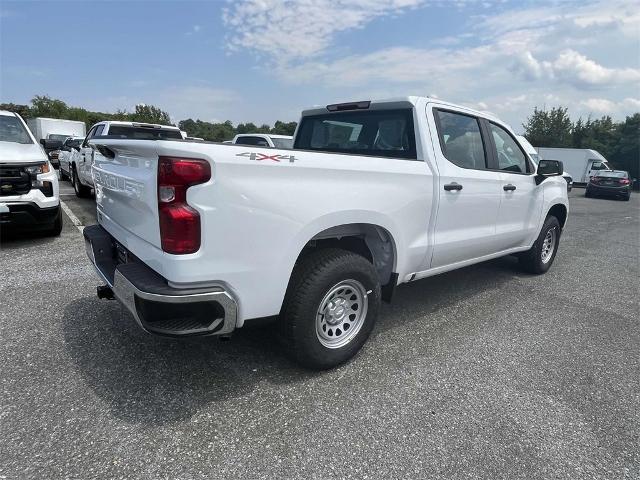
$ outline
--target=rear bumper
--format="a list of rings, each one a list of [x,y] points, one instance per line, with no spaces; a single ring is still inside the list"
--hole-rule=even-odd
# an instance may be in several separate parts
[[[52,207],[42,208],[33,202],[25,202],[3,203],[0,196],[0,225],[3,227],[9,227],[19,229],[23,229],[36,230],[42,228],[44,229],[52,227],[57,218],[60,214],[60,206],[58,205]]]
[[[123,249],[105,229],[99,225],[93,225],[84,229],[86,251],[89,258],[102,278],[111,288],[116,299],[130,311],[141,328],[150,333],[167,336],[186,336],[223,335],[231,333],[236,327],[237,317],[237,304],[233,297],[221,287],[179,289],[169,286],[165,279],[145,264]],[[127,259],[126,263],[121,260]]]
[[[590,193],[598,195],[607,195],[614,196],[621,195],[625,196],[629,194],[632,189],[628,186],[621,186],[623,187],[615,186],[598,186],[590,183],[585,187]]]

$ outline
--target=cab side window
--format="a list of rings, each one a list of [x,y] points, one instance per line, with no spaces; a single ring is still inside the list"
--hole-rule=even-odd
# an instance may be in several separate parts
[[[498,168],[503,171],[517,173],[527,173],[530,171],[526,156],[514,139],[505,129],[493,123],[489,123],[489,128],[496,148]]]
[[[448,161],[460,167],[470,169],[485,169],[487,165],[485,151],[478,119],[475,117],[455,112],[435,110],[436,120],[440,142],[443,154]]]

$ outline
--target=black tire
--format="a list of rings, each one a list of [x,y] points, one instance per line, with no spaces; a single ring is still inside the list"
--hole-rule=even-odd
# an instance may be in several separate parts
[[[67,176],[62,169],[61,167],[59,170],[59,179],[62,180],[67,180],[68,178]]]
[[[527,272],[535,274],[542,274],[547,272],[553,263],[558,250],[559,242],[561,234],[561,228],[558,220],[554,215],[549,215],[546,219],[539,235],[531,249],[519,255],[520,266]],[[549,257],[545,257],[546,261],[543,260],[543,246],[548,233],[553,230],[554,239],[553,250]]]
[[[622,198],[626,201],[629,201],[630,199],[631,194],[629,192],[627,195]]]
[[[347,361],[357,354],[368,338],[374,326],[380,309],[381,289],[375,268],[367,259],[357,254],[344,250],[331,248],[312,252],[301,259],[294,269],[287,291],[279,321],[281,333],[287,351],[295,361],[308,368],[319,370],[330,369]],[[323,344],[320,339],[321,333],[316,330],[324,320],[324,327],[328,326],[325,315],[319,315],[320,307],[332,290],[339,292],[336,287],[343,282],[354,281],[366,291],[361,310],[365,312],[352,331],[357,333],[348,334],[346,329],[341,334],[338,327],[330,326],[330,330],[336,329],[335,339],[344,334],[343,340],[349,338],[348,343],[330,348]],[[348,288],[345,295],[350,296]],[[346,320],[342,327],[351,320]]]
[[[592,195],[588,188],[585,191],[585,197],[589,197],[588,198],[592,197]]]
[[[91,188],[81,184],[78,177],[76,168],[74,166],[72,169],[72,184],[77,197],[84,198],[90,197],[91,192]]]
[[[62,230],[63,223],[62,216],[62,210],[59,206],[58,208],[58,212],[56,216],[56,218],[53,224],[53,227],[46,233],[50,236],[59,236]]]

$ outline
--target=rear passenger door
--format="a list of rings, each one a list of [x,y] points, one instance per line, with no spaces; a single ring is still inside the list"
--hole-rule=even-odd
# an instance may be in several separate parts
[[[434,107],[429,114],[436,128],[430,128],[439,175],[439,183],[438,187],[439,203],[435,228],[434,247],[431,268],[437,268],[480,257],[496,252],[495,231],[502,189],[502,181],[500,173],[488,169],[490,152],[486,136],[485,125],[479,118],[462,110]]]
[[[511,132],[503,126],[493,122],[487,121],[486,128],[490,135],[490,141],[493,155],[489,158],[491,168],[500,172],[502,183],[500,187],[501,201],[496,226],[497,241],[500,251],[527,245],[533,242],[537,231],[543,204],[543,188],[535,184],[535,169],[525,153]]]

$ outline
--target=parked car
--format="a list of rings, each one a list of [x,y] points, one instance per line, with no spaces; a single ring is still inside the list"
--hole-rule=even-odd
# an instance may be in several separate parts
[[[611,170],[609,171],[600,171],[590,178],[585,191],[585,197],[600,196],[613,196],[620,197],[627,201],[630,200],[631,191],[633,187],[633,183],[627,171]]]
[[[22,230],[26,229],[45,231],[52,235],[59,235],[62,228],[62,219],[60,207],[57,175],[43,150],[18,113],[0,111],[0,229],[7,227]]]
[[[515,136],[519,141],[521,145],[534,163],[537,165],[540,159],[539,155],[537,151],[525,137],[520,135]],[[563,170],[563,177],[567,183],[567,189],[569,193],[572,189],[573,185],[573,179],[569,173]]]
[[[293,137],[291,136],[268,134],[251,133],[247,134],[239,134],[235,136],[231,143],[241,145],[249,145],[285,149],[289,149],[293,147]]]
[[[115,121],[103,121],[92,126],[89,132],[78,150],[71,152],[70,161],[70,171],[69,175],[77,197],[89,197],[94,186],[94,181],[91,168],[95,160],[103,158],[103,153],[99,150],[91,148],[88,142],[93,138],[103,136],[117,137],[123,139],[133,139],[137,140],[148,139],[159,140],[164,139],[183,140],[182,135],[178,127],[133,122]]]
[[[84,141],[85,137],[67,137],[58,153],[60,179],[66,179],[70,180],[72,178],[71,173],[72,157],[80,151],[81,146]]]
[[[71,136],[80,136],[84,137],[86,133],[86,127],[84,122],[70,120],[39,117],[27,119],[27,125],[38,142],[42,144],[51,162],[57,169],[59,165],[58,158],[59,149],[65,139]]]
[[[373,329],[382,299],[390,300],[397,285],[509,254],[517,254],[524,269],[537,274],[547,272],[554,260],[569,207],[561,162],[541,161],[536,169],[515,138],[510,127],[495,117],[452,104],[421,97],[405,97],[388,100],[357,102],[304,110],[292,150],[178,141],[141,141],[95,138],[88,143],[108,154],[94,157],[98,224],[84,229],[88,256],[107,285],[99,287],[99,297],[119,299],[145,331],[168,336],[229,335],[237,328],[275,317],[292,358],[311,368],[329,368],[348,360],[360,349]]]
[[[584,185],[588,182],[590,177],[603,170],[610,170],[612,169],[605,157],[595,150],[589,149],[557,148],[548,148],[538,147],[537,150],[540,159],[558,160],[563,162],[564,168],[572,178],[574,183],[578,183]]]

